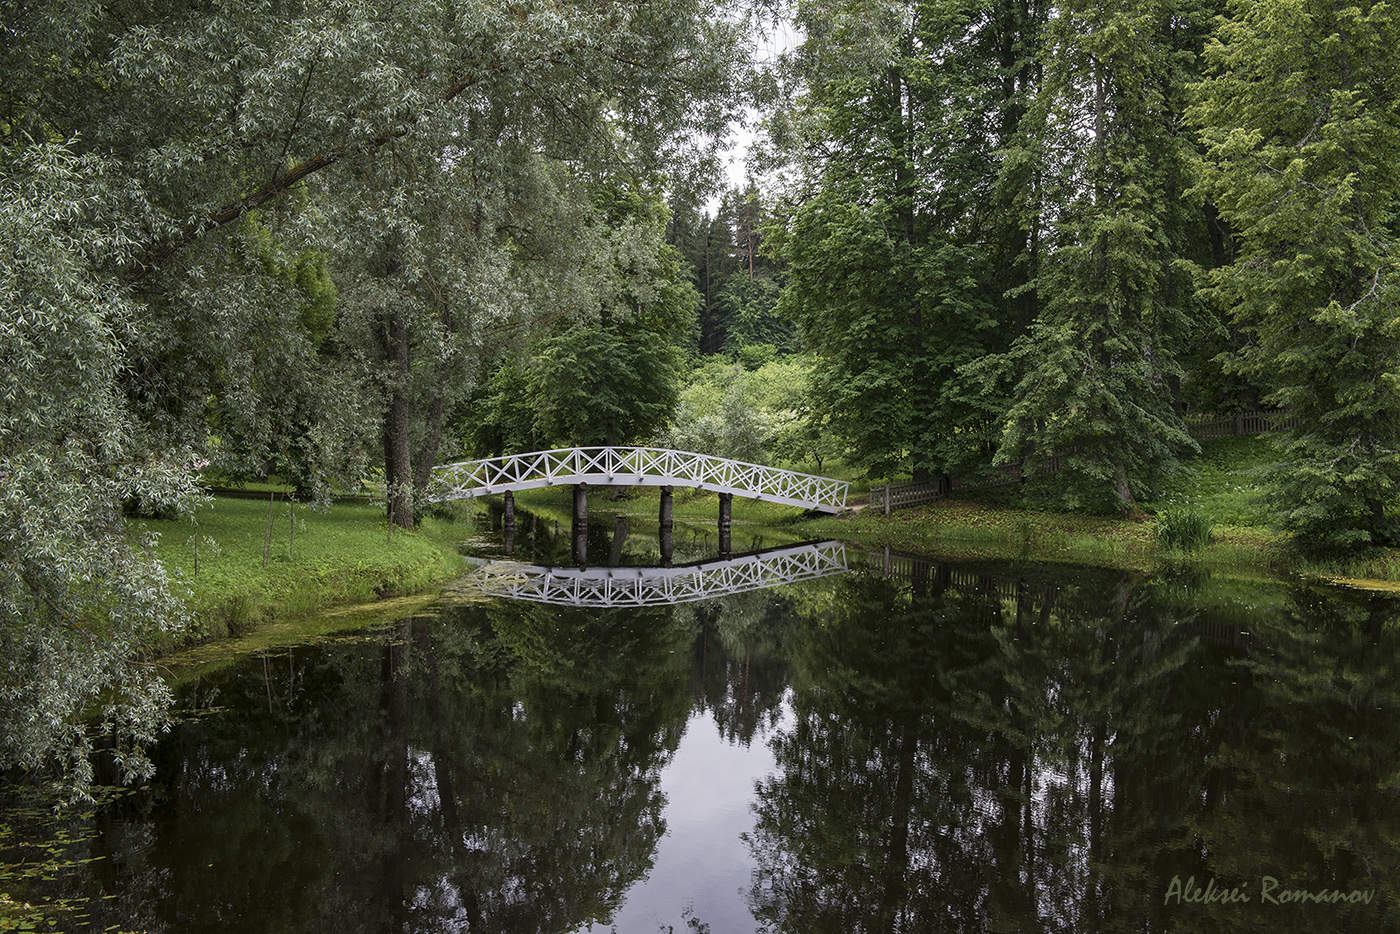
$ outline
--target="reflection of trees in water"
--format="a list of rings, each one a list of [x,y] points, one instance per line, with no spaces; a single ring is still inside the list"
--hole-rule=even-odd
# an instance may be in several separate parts
[[[792,604],[781,595],[763,591],[733,595],[723,600],[692,604],[689,610],[694,622],[691,676],[692,697],[697,708],[710,712],[724,740],[749,745],[756,733],[765,733],[777,726],[789,676],[784,643],[794,623]]]
[[[779,771],[760,785],[750,846],[757,865],[749,900],[771,932],[1380,930],[1397,925],[1397,649],[1394,603],[1331,591],[1234,585],[1181,574],[1149,580],[1114,572],[915,564],[900,570],[904,583],[857,575],[666,609],[607,613],[502,601],[405,622],[355,642],[270,655],[203,682],[191,706],[224,712],[185,723],[159,750],[160,784],[101,814],[88,880],[120,896],[99,909],[103,921],[152,930],[561,931],[610,917],[626,889],[645,875],[664,827],[659,779],[693,707],[705,711],[731,743],[767,737]],[[1256,887],[1263,872],[1312,888],[1377,888],[1371,908],[1162,905],[1172,875]]]
[[[491,605],[451,611],[446,619],[403,621],[386,641],[274,656],[215,680],[224,714],[187,723],[162,747],[161,784],[109,821],[101,843],[111,861],[93,864],[119,898],[104,907],[112,919],[153,930],[564,931],[609,917],[626,889],[646,872],[663,828],[659,773],[678,743],[688,709],[685,687],[687,633],[664,611],[598,614],[548,607]]]
[[[1368,931],[1395,924],[1397,803],[1393,782],[1398,735],[1395,661],[1400,639],[1383,626],[1394,604],[1302,589],[1280,608],[1210,604],[1188,580],[1144,581],[1132,575],[1087,572],[1021,580],[961,578],[955,586],[936,566],[905,588],[874,578],[845,578],[832,611],[791,645],[794,725],[770,740],[780,772],[761,784],[750,845],[756,864],[750,903],[768,930],[798,932],[921,931],[1225,931],[1305,928]],[[1259,906],[1258,879],[1265,872],[1311,888],[1377,888],[1372,908]],[[1162,899],[1173,874],[1249,884],[1256,893],[1252,906],[1165,906]],[[1198,633],[1228,631],[1238,617],[1252,621],[1253,649],[1207,643]]]

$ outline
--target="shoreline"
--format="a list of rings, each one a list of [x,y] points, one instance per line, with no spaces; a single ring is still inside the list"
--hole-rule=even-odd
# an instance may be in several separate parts
[[[147,657],[157,664],[202,646],[252,638],[274,627],[297,624],[317,615],[392,599],[437,593],[466,567],[458,546],[475,535],[469,522],[427,517],[417,530],[389,530],[373,504],[336,504],[319,511],[308,508],[277,514],[269,524],[266,500],[216,498],[192,520],[131,520],[130,527],[137,533],[156,533],[158,540],[150,555],[163,563],[189,614],[189,625],[180,632],[152,641]]]
[[[952,499],[898,511],[887,517],[863,510],[839,516],[803,514],[791,507],[734,498],[733,527],[770,529],[799,539],[834,538],[864,546],[901,548],[937,557],[1074,564],[1147,572],[1184,565],[1225,572],[1233,576],[1283,581],[1300,578],[1329,584],[1381,591],[1400,591],[1400,549],[1379,549],[1370,554],[1332,562],[1310,560],[1290,551],[1282,534],[1262,526],[1225,525],[1214,528],[1212,542],[1189,554],[1159,545],[1152,517],[1132,519],[1046,511]],[[618,500],[599,498],[590,502],[590,510],[600,515],[621,515],[641,522],[656,521],[658,493],[643,489]],[[524,491],[516,495],[517,507],[568,523],[571,505],[566,489]],[[718,521],[714,494],[677,491],[674,500],[674,520],[700,525]]]
[[[250,548],[261,549],[264,537],[261,501],[229,498],[214,503],[234,515],[217,544],[222,556],[244,564],[232,575],[207,560],[195,577],[184,549],[168,544],[156,550],[173,575],[190,585],[191,626],[175,638],[151,647],[150,661],[179,681],[235,655],[327,636],[359,627],[386,609],[418,610],[428,605],[467,568],[458,547],[480,536],[473,519],[490,501],[465,503],[452,519],[426,516],[420,529],[387,534],[383,520],[370,504],[338,504],[321,514],[303,510],[314,532],[325,532],[331,546],[304,560],[284,544],[266,567],[252,564]],[[1210,544],[1189,555],[1159,546],[1151,518],[1132,520],[1023,509],[958,500],[942,501],[885,515],[863,510],[840,516],[803,514],[788,507],[735,498],[734,529],[765,530],[791,539],[832,538],[864,547],[900,549],[951,560],[998,560],[1082,565],[1148,573],[1182,565],[1223,572],[1226,576],[1282,582],[1300,579],[1379,592],[1400,593],[1400,552],[1388,551],[1335,565],[1312,563],[1288,552],[1281,536],[1265,528],[1230,526],[1217,529]],[[599,496],[590,504],[596,515],[620,515],[638,523],[656,520],[658,493],[640,488],[617,500]],[[517,493],[518,508],[553,520],[570,521],[569,491],[558,488]],[[694,527],[717,521],[713,494],[678,490],[674,502],[674,520]],[[141,526],[159,531],[178,523],[138,520]],[[315,529],[322,525],[340,525],[338,530]]]

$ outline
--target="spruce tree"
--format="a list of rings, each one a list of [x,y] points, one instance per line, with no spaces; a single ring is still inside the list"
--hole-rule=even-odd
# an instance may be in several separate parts
[[[1205,146],[1198,191],[1217,202],[1221,215],[1236,233],[1235,261],[1209,274],[1203,292],[1243,328],[1250,342],[1231,361],[1235,369],[1268,387],[1267,402],[1290,409],[1298,426],[1280,437],[1271,497],[1281,523],[1306,548],[1341,548],[1397,542],[1395,495],[1400,479],[1400,255],[1397,249],[1397,210],[1400,194],[1400,10],[1385,2],[1338,3],[1288,0],[1265,4],[1237,3],[1205,54],[1211,71],[1190,114]]]
[[[1067,505],[1133,512],[1137,500],[1192,442],[1174,405],[1173,383],[1181,376],[1176,357],[1190,325],[1189,295],[1177,270],[1173,198],[1187,153],[1172,89],[1181,85],[1176,59],[1192,35],[1177,28],[1189,12],[1182,3],[1139,0],[1109,7],[1076,0],[1059,6],[1047,29],[1045,85],[1029,117],[1042,131],[1035,152],[1046,186],[1043,197],[1054,223],[1047,236],[1052,255],[1040,265],[1034,283],[1040,303],[1036,319],[1003,360],[1017,377],[997,456],[1004,463],[1028,454],[1059,454],[1065,458],[1061,481]]]

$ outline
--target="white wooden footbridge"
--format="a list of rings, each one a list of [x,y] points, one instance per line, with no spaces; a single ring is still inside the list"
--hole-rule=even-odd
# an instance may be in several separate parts
[[[542,487],[572,485],[686,487],[832,513],[840,512],[846,505],[849,482],[698,453],[647,447],[581,447],[535,452],[444,465],[434,468],[427,499],[440,502]]]
[[[466,581],[489,595],[534,602],[579,607],[631,607],[658,606],[698,601],[847,572],[846,548],[841,542],[828,541],[763,551],[754,554],[675,567],[631,567],[579,569],[538,566],[498,560],[481,563]]]

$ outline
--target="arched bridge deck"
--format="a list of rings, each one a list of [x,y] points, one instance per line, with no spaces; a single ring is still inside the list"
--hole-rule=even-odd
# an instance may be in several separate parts
[[[849,482],[698,453],[646,447],[584,447],[550,450],[456,463],[435,467],[427,498],[439,502],[556,485],[651,486],[688,487],[836,514],[846,506]]]

